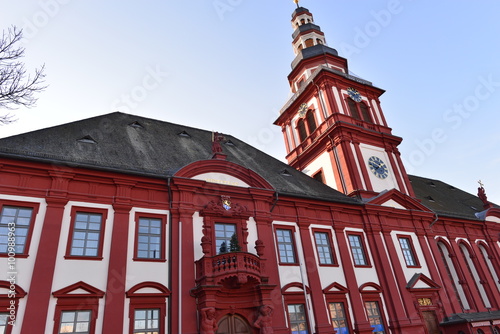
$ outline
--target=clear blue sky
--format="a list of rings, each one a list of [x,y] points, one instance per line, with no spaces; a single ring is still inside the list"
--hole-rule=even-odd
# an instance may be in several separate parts
[[[0,138],[115,111],[120,111],[230,134],[248,142],[283,161],[285,152],[280,129],[272,124],[289,95],[287,76],[293,59],[290,18],[295,6],[292,0],[261,0],[125,1],[63,0],[14,1],[0,0],[0,22],[3,30],[13,24],[25,28],[26,65],[31,69],[45,62],[49,88],[41,94],[36,108],[16,110],[17,123],[0,128]],[[500,3],[496,0],[468,1],[463,0],[421,1],[403,0],[304,0],[299,3],[310,10],[326,35],[328,44],[349,60],[350,71],[386,90],[381,100],[386,117],[395,134],[404,138],[400,150],[410,173],[444,181],[476,195],[479,178],[483,181],[490,200],[500,204],[500,130]]]

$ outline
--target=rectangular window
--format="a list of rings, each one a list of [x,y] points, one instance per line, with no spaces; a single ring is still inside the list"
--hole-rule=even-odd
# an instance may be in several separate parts
[[[7,328],[8,318],[9,314],[7,313],[0,313],[0,334],[6,334],[7,332]]]
[[[12,249],[9,250],[9,247],[14,247],[14,252],[16,255],[25,254],[27,251],[27,244],[32,220],[33,208],[9,206],[3,206],[0,215],[0,253],[6,254],[8,253],[12,253]]]
[[[73,230],[71,243],[70,254],[72,256],[95,257],[100,256],[100,251],[102,228],[102,214],[94,213],[77,212],[73,226]]]
[[[286,229],[276,229],[276,235],[277,241],[280,260],[281,263],[296,263],[295,252],[294,242],[292,233],[292,230]]]
[[[348,236],[354,263],[355,265],[360,266],[367,266],[368,262],[366,258],[366,255],[364,250],[363,243],[362,239],[360,235],[350,235]]]
[[[325,232],[314,232],[315,240],[319,259],[319,263],[323,265],[331,265],[335,264],[334,261],[332,249],[331,247],[329,233]]]
[[[386,333],[385,332],[382,319],[380,312],[379,305],[377,301],[368,301],[366,302],[365,303],[365,308],[369,319],[370,325],[374,328],[373,333],[380,334]]]
[[[59,334],[66,333],[70,333],[89,334],[90,332],[91,310],[84,310],[82,311],[62,311],[59,330]]]
[[[347,334],[349,333],[348,329],[348,325],[345,313],[344,303],[342,302],[331,302],[333,303],[329,303],[329,309],[333,327],[338,334]]]
[[[133,333],[148,334],[159,334],[159,319],[160,309],[135,309],[134,312],[134,329]]]
[[[236,234],[236,224],[230,224],[216,223],[215,226],[216,255],[217,254],[225,253],[230,251],[231,238]]]
[[[399,237],[398,239],[407,266],[410,267],[414,267],[419,265],[415,256],[412,245],[411,240],[409,237]]]
[[[309,334],[308,330],[306,317],[304,304],[288,304],[288,311],[290,323],[291,333],[294,334]]]
[[[136,257],[140,259],[160,259],[162,254],[162,220],[155,218],[139,218],[138,225],[137,248],[137,252]]]

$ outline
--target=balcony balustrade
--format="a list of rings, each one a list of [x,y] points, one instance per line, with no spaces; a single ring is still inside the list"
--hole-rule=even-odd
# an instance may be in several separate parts
[[[258,284],[266,280],[264,276],[264,264],[265,260],[254,254],[245,252],[230,252],[221,254],[211,257],[205,256],[196,262],[196,281],[198,285],[211,285],[224,284],[229,282],[232,284],[236,283],[240,285],[246,283],[250,280]]]

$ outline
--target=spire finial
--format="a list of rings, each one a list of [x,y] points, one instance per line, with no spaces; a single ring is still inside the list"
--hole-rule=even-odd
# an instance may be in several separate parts
[[[299,7],[299,0],[293,0],[294,2],[297,6],[298,9]]]
[[[490,203],[488,202],[485,189],[484,190],[484,185],[482,181],[480,179],[478,182],[480,186],[478,189],[478,196],[481,200],[483,203],[483,207],[486,209],[488,209],[492,207]]]

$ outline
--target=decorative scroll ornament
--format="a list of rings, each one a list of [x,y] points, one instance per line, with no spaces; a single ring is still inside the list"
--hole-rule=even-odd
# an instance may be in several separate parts
[[[247,208],[237,203],[234,203],[231,201],[229,196],[221,196],[221,199],[218,201],[210,201],[200,213],[203,215],[213,215],[222,216],[235,217],[248,218],[250,215]]]

